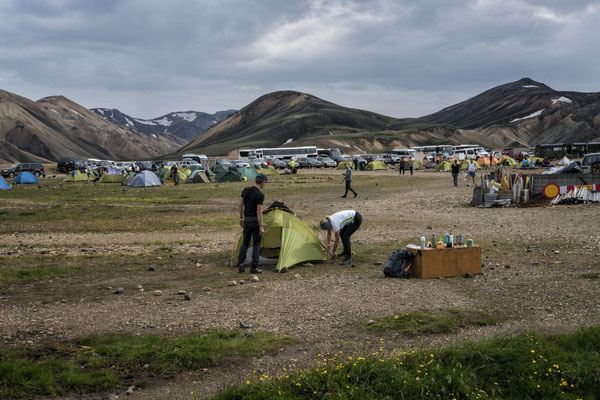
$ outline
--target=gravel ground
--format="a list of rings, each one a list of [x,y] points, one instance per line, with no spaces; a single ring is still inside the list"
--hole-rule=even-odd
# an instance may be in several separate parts
[[[63,340],[94,333],[113,332],[144,333],[188,333],[213,328],[236,329],[241,321],[250,323],[251,329],[298,337],[301,342],[272,354],[195,373],[190,373],[137,390],[127,399],[189,399],[191,391],[203,397],[242,379],[256,369],[273,373],[290,364],[308,362],[320,353],[365,351],[378,346],[382,337],[388,348],[412,349],[460,342],[466,339],[510,334],[531,330],[550,332],[571,331],[581,326],[600,324],[600,290],[596,279],[586,279],[600,271],[597,255],[600,245],[597,230],[600,209],[599,205],[546,206],[519,208],[478,209],[467,206],[473,191],[468,187],[453,188],[449,174],[417,172],[414,177],[397,177],[397,186],[361,192],[361,179],[354,184],[359,196],[355,199],[340,199],[336,193],[322,193],[308,203],[290,189],[290,200],[309,206],[320,216],[346,208],[356,208],[363,216],[363,225],[353,238],[357,253],[368,256],[354,268],[326,265],[293,268],[288,274],[278,274],[268,267],[257,282],[227,286],[230,281],[240,279],[240,275],[223,266],[236,231],[228,227],[199,231],[160,232],[160,241],[168,244],[176,257],[160,277],[170,277],[162,296],[155,296],[152,290],[138,292],[134,286],[157,283],[146,270],[131,268],[132,274],[98,277],[82,282],[80,278],[58,279],[43,283],[46,289],[66,292],[64,301],[36,299],[36,284],[19,286],[0,295],[0,336],[6,343],[34,346],[46,340]],[[381,270],[389,251],[416,242],[421,235],[441,234],[450,230],[473,239],[482,246],[484,267],[482,274],[471,279],[459,278],[420,280],[384,279]],[[0,262],[10,262],[11,258],[31,254],[99,254],[156,257],[156,233],[130,233],[67,235],[21,234],[16,226],[14,232],[0,236]],[[434,310],[446,308],[486,311],[499,317],[500,323],[490,327],[464,329],[455,334],[408,337],[390,333],[378,333],[364,329],[364,322],[371,318],[417,310]],[[233,201],[223,205],[223,213],[236,213]],[[114,287],[125,287],[123,295],[111,295]],[[185,290],[193,300],[184,301],[178,290]],[[125,397],[124,392],[116,392],[115,396]],[[94,244],[90,246],[78,246],[82,242]],[[331,174],[319,171],[310,175]]]

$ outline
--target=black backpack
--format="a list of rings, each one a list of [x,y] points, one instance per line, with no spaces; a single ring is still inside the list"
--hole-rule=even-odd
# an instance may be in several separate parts
[[[405,250],[397,250],[391,254],[386,263],[383,270],[385,277],[398,278],[407,278],[408,280],[409,275],[408,271],[414,259],[412,252]]]

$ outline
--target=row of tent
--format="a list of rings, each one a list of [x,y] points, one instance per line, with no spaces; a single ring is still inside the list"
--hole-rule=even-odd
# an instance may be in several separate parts
[[[25,171],[16,176],[13,181],[13,184],[39,184],[38,178],[33,174],[31,172]],[[0,190],[11,190],[11,186],[8,183],[4,178],[0,176]]]
[[[493,157],[492,160],[494,165],[498,165],[511,166],[515,167],[521,165],[518,161],[508,156],[504,155],[499,159]],[[441,171],[446,172],[451,170],[451,167],[454,162],[453,158],[445,161],[441,161],[435,168],[436,171]],[[490,158],[488,157],[481,157],[476,161],[474,161],[475,166],[478,170],[482,168],[483,165],[487,166],[491,165]],[[543,162],[543,159],[540,157],[531,157],[526,160],[528,165],[534,165],[538,161]],[[469,164],[469,160],[464,160],[459,163],[461,170],[466,170]]]

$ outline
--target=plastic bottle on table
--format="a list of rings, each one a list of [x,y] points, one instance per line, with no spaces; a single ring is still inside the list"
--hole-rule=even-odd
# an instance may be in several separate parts
[[[451,231],[449,234],[448,248],[449,247],[453,247],[453,235]]]

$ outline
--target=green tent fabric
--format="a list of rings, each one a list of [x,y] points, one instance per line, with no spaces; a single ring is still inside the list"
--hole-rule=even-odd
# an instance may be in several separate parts
[[[228,170],[224,172],[219,174],[215,174],[215,182],[221,183],[222,182],[239,182],[243,181],[243,179],[242,175],[238,172],[234,170]]]
[[[537,161],[543,162],[545,160],[541,157],[533,156],[535,157],[529,157],[527,160],[529,164],[535,164],[536,160]]]
[[[216,176],[226,173],[230,169],[222,164],[216,164],[216,165],[212,167],[212,171],[215,175]]]
[[[436,171],[440,171],[447,172],[451,170],[451,163],[450,163],[446,161],[443,161],[439,163],[435,169]]]
[[[511,157],[507,157],[503,159],[499,162],[499,163],[503,165],[516,166],[518,165],[518,162],[512,158]]]
[[[346,169],[346,166],[349,165],[350,165],[351,168],[354,169],[354,165],[353,161],[340,161],[336,167],[336,169]]]
[[[464,161],[460,162],[460,166],[461,170],[465,170],[467,169],[469,164],[469,160],[462,160]],[[481,169],[482,168],[480,164],[476,161],[474,161],[475,166],[477,170]]]
[[[82,181],[86,182],[88,181],[88,177],[86,172],[81,172],[77,170],[76,170],[69,172],[67,176],[63,181],[64,182],[82,182]],[[91,175],[89,180],[93,180],[96,179],[92,176]]]
[[[104,173],[97,182],[102,183],[122,183],[125,177],[124,175],[116,174],[110,174]]]
[[[256,169],[257,172],[260,173],[267,175],[279,175],[279,172],[271,165],[270,165],[265,168],[261,167]]]
[[[191,175],[191,171],[188,169],[179,169],[179,167],[177,173],[179,180],[180,183],[185,182],[189,175]],[[172,176],[172,172],[170,168],[169,171],[165,174],[163,178],[162,178],[165,183],[171,182],[171,184],[173,180]],[[189,174],[186,173],[189,171]]]
[[[413,163],[414,169],[421,169],[425,167],[423,162],[424,161],[420,159],[418,160],[413,160]]]
[[[134,172],[129,172],[125,177],[121,183],[123,186],[127,186],[132,179],[136,176],[136,173]]]
[[[160,179],[164,179],[166,174],[170,171],[170,167],[164,167],[160,169],[157,174]]]
[[[254,168],[248,167],[239,167],[238,169],[237,167],[237,172],[241,174],[244,179],[244,180],[251,181],[255,180],[255,179],[258,174],[258,173]]]
[[[291,213],[279,209],[275,209],[263,215],[264,234],[261,243],[261,248],[280,249],[278,261],[276,268],[279,271],[289,268],[300,263],[311,261],[327,261],[327,255],[324,247],[320,242],[314,231],[308,223]],[[237,260],[243,237],[241,236],[233,260]]]
[[[210,179],[208,175],[202,170],[195,170],[185,182],[186,183],[209,183]]]
[[[377,161],[372,161],[367,164],[366,167],[367,170],[373,170],[371,171],[378,170],[386,170],[388,169],[384,162],[376,160]]]

